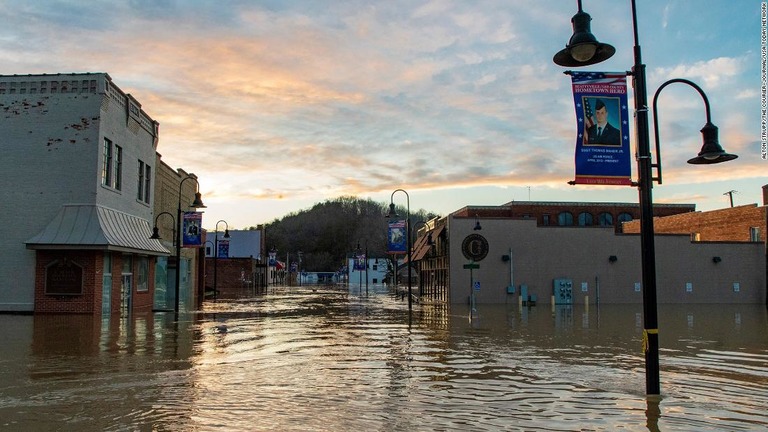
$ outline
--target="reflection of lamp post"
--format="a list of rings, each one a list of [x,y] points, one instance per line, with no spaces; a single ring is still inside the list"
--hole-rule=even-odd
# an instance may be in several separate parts
[[[220,220],[216,223],[215,230],[215,244],[214,267],[214,303],[217,299],[217,265],[219,252],[218,243],[218,227],[219,223],[224,222],[225,224],[225,232],[223,238],[229,240],[230,236],[228,229],[228,224],[225,220]]]
[[[657,138],[657,164],[651,163],[645,66],[642,62],[639,41],[635,0],[631,0],[631,8],[634,38],[634,65],[632,69],[636,120],[639,202],[641,210],[640,232],[641,240],[642,275],[644,322],[644,335],[646,379],[646,392],[650,395],[660,395],[659,374],[659,357],[656,286],[655,245],[653,220],[652,183],[656,179],[661,185],[661,170]],[[601,62],[611,57],[616,50],[611,46],[599,43],[590,31],[590,16],[582,11],[582,1],[578,0],[578,13],[572,17],[574,33],[566,47],[554,56],[553,61],[559,65],[569,67],[587,66]],[[717,129],[709,120],[709,109],[708,102],[698,87],[693,85],[704,97],[707,110],[707,123],[702,130],[704,144],[698,156],[687,162],[694,164],[705,164],[718,163],[734,159],[738,156],[725,153],[717,141]],[[652,177],[652,170],[655,166],[658,170],[659,178]],[[660,89],[673,82],[684,82],[684,80],[672,80],[663,84]],[[658,124],[653,125],[658,131]]]
[[[182,217],[181,200],[182,188],[184,181],[192,179],[196,184],[196,189],[194,201],[188,206],[196,209],[201,208],[206,208],[202,201],[200,192],[199,191],[199,183],[196,177],[190,175],[181,180],[179,186],[179,190],[177,214],[177,222],[179,238],[177,238],[176,247],[176,254],[177,258],[176,269],[175,292],[175,302],[174,311],[177,315],[179,311],[180,293],[180,278],[181,256],[181,245],[183,237],[182,230]]]
[[[409,195],[404,189],[397,189],[391,193],[391,200],[388,218],[393,218],[398,216],[395,210],[395,206],[393,202],[393,197],[395,193],[399,191],[405,193],[407,200],[407,207],[406,226],[407,242],[408,272],[408,303],[409,311],[413,310],[412,309],[411,284],[411,244],[410,221],[410,212]],[[395,275],[397,275],[397,264],[395,260]]]

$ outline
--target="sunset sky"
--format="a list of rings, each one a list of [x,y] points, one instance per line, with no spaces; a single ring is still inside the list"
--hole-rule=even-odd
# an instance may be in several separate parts
[[[409,192],[411,210],[425,209],[444,215],[467,205],[499,205],[513,200],[638,202],[636,187],[568,186],[572,179],[576,125],[570,79],[551,57],[569,41],[576,0],[402,1],[246,0],[0,1],[0,74],[107,72],[122,90],[135,96],[146,113],[161,124],[158,151],[168,165],[197,174],[207,208],[203,225],[212,229],[218,220],[226,220],[231,229],[260,224],[338,196],[355,196],[388,203],[393,190],[401,188]],[[659,85],[671,78],[690,78],[707,93],[723,147],[740,158],[725,164],[698,167],[685,162],[699,152],[705,116],[702,100],[692,88],[679,84],[666,87],[658,100],[665,183],[653,187],[656,203],[694,203],[700,211],[730,206],[726,192],[734,190],[735,205],[761,203],[760,187],[768,182],[768,162],[760,158],[761,42],[761,2],[757,0],[645,0],[637,2],[640,43],[647,70],[649,103]],[[586,70],[629,71],[634,63],[630,1],[583,0],[584,10],[592,16],[592,33],[617,49],[614,58]],[[406,194],[396,193],[395,204],[406,205]]]

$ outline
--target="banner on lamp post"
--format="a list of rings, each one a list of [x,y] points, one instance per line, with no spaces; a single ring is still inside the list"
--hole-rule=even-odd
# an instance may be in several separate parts
[[[366,268],[366,255],[362,253],[359,253],[355,255],[354,266],[354,270],[356,271],[365,270]]]
[[[217,256],[220,258],[228,258],[229,249],[229,245],[230,241],[228,240],[219,240],[218,245],[218,252]]]
[[[393,221],[389,221],[388,228],[388,253],[395,254],[406,253],[407,246],[406,245],[407,236],[406,231],[406,220],[395,220]]]
[[[200,247],[202,244],[202,213],[194,212],[184,212],[183,217],[183,238],[182,247]]]
[[[572,83],[578,129],[577,134],[575,156],[575,179],[572,184],[619,185],[631,185],[631,155],[629,143],[629,119],[627,97],[626,73],[594,72],[571,72]]]

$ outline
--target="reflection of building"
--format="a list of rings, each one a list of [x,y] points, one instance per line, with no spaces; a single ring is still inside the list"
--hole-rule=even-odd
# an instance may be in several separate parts
[[[154,198],[153,186],[157,165],[158,124],[143,111],[138,101],[118,88],[106,73],[85,73],[80,74],[28,75],[0,75],[0,128],[3,132],[0,141],[0,178],[4,223],[0,229],[6,244],[0,264],[0,278],[5,286],[0,291],[0,310],[25,312],[112,313],[152,309],[156,258],[169,255],[169,251],[156,240],[150,240]]]
[[[223,239],[224,232],[218,232],[219,252],[217,261],[215,261],[215,246],[216,238],[215,233],[210,231],[206,232],[205,260],[205,286],[207,295],[212,296],[215,278],[218,298],[227,298],[240,297],[267,286],[267,264],[263,261],[265,244],[263,225],[259,225],[256,230],[228,230],[230,239]]]
[[[420,267],[423,300],[466,303],[472,294],[478,303],[499,303],[535,300],[541,303],[585,303],[642,303],[639,235],[621,233],[620,226],[596,223],[594,218],[605,212],[617,220],[622,212],[632,215],[638,206],[629,204],[516,202],[499,206],[465,207],[438,221],[428,230],[423,230],[414,243],[413,259],[415,268]],[[655,213],[669,216],[657,219],[656,257],[658,276],[658,303],[766,303],[765,244],[754,240],[766,238],[759,233],[766,228],[765,207],[746,206],[712,212],[694,212],[691,205],[654,205]],[[442,283],[433,283],[431,266],[438,266],[444,260],[447,275]],[[585,212],[592,216],[592,224],[572,222]],[[632,231],[634,222],[624,224],[627,231]],[[726,231],[739,233],[737,237],[724,235]],[[428,245],[427,234],[432,234],[433,244]],[[699,232],[699,237],[692,237],[691,232]],[[593,229],[575,229],[581,225]]]

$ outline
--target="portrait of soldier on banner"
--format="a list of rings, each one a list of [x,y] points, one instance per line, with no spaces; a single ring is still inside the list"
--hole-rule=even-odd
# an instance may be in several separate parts
[[[622,123],[620,105],[620,100],[616,97],[583,97],[584,119],[584,145],[618,146],[622,145],[620,126]]]

